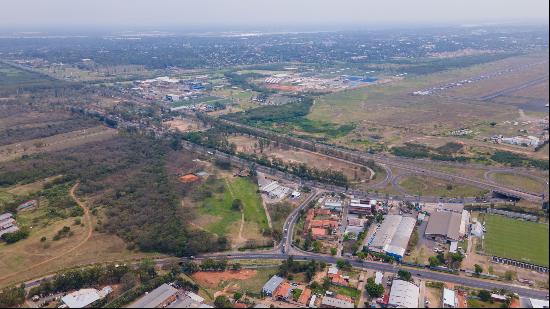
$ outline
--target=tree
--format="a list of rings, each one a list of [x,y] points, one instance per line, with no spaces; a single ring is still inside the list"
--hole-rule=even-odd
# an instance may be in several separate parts
[[[240,300],[242,298],[243,294],[239,292],[235,292],[233,297],[236,301]]]
[[[475,274],[479,276],[483,271],[483,270],[482,266],[481,266],[477,264],[475,264],[474,267],[475,270]]]
[[[184,273],[189,275],[199,271],[199,265],[191,261],[186,261],[188,262],[184,262],[181,266]]]
[[[25,297],[25,285],[20,285],[22,286],[6,288],[0,291],[0,307],[5,308],[14,307],[23,304]]]
[[[313,251],[316,252],[320,252],[320,251],[322,247],[322,246],[321,242],[316,240],[312,243]]]
[[[348,271],[352,269],[352,267],[349,261],[343,260],[338,260],[337,263],[337,268],[344,270],[348,270]]]
[[[232,265],[231,269],[235,271],[238,271],[242,269],[242,265],[239,263],[236,263],[232,264]]]
[[[366,289],[368,294],[372,297],[375,298],[381,297],[384,293],[384,288],[382,284],[376,284],[373,278],[368,278],[367,281]]]
[[[337,249],[335,248],[331,248],[330,251],[331,255],[334,256],[337,254]]]
[[[402,280],[406,281],[410,281],[412,277],[411,273],[409,271],[403,270],[399,270],[398,273],[398,277]]]
[[[237,199],[233,200],[231,208],[236,211],[241,211],[242,209],[242,205],[243,207],[242,201],[240,199]]]
[[[478,296],[482,301],[487,302],[491,300],[491,293],[489,291],[485,290],[482,290],[478,292]]]
[[[508,281],[512,281],[514,279],[515,275],[516,274],[512,271],[509,270],[504,273],[504,279]]]
[[[232,305],[230,301],[227,297],[222,295],[215,298],[214,305],[215,308],[228,308],[232,307]]]

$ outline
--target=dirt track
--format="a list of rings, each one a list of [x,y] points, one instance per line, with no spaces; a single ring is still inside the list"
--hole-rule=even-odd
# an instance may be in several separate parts
[[[83,209],[84,213],[84,222],[88,230],[86,237],[75,246],[69,249],[54,257],[45,260],[35,264],[31,265],[26,269],[24,271],[27,272],[50,262],[58,259],[78,249],[84,245],[91,237],[93,233],[92,223],[90,214],[89,210],[84,203],[79,200],[75,195],[75,191],[79,184],[78,181],[69,191],[70,196],[74,199],[77,204]],[[23,271],[19,271],[0,277],[0,281],[10,278],[17,275]]]

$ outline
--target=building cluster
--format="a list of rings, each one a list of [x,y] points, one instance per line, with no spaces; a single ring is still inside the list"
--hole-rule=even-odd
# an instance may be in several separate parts
[[[339,213],[334,210],[330,209],[320,208],[312,208],[308,210],[306,215],[304,227],[304,234],[311,233],[312,239],[317,240],[330,240],[332,241],[337,240],[337,235],[336,233],[337,229],[340,225]]]
[[[13,233],[19,231],[16,220],[15,219],[11,213],[5,213],[0,215],[0,239],[4,234]]]
[[[505,137],[501,135],[496,135],[491,137],[491,139],[494,143],[501,144],[506,144],[519,146],[535,148],[544,143],[544,140],[542,140],[538,137],[534,136],[521,136],[509,137]]]
[[[338,293],[330,291],[326,291],[325,295],[317,295],[309,288],[299,284],[290,282],[278,276],[274,276],[265,283],[262,289],[262,295],[276,301],[281,301],[286,302],[294,307],[325,308],[354,308],[356,300],[351,297]],[[334,266],[330,266],[326,275],[329,279],[332,285],[338,287],[353,287],[349,277],[341,274],[339,269]],[[300,296],[294,299],[292,291],[296,289],[302,290]],[[358,286],[361,279],[355,282]]]
[[[207,88],[211,86],[208,81],[209,77],[207,74],[202,76],[196,76],[191,79],[180,79],[164,76],[151,79],[136,81],[131,89],[133,93],[147,100],[155,100],[178,101],[191,98],[202,95]]]
[[[163,284],[139,299],[127,307],[132,308],[214,308],[211,306],[204,303],[204,298],[190,291],[182,291],[175,288],[168,284]]]
[[[399,215],[386,215],[383,222],[378,226],[373,236],[369,239],[368,244],[369,250],[386,254],[393,257],[399,261],[405,256],[409,240],[412,234],[417,222],[416,218],[412,217],[406,217]]]
[[[376,83],[379,78],[367,76],[358,76],[340,75],[332,77],[323,77],[315,75],[310,72],[303,73],[295,72],[286,72],[284,73],[278,73],[263,79],[257,81],[258,83],[262,83],[266,88],[271,89],[288,92],[317,91],[337,91],[368,84]],[[336,71],[330,73],[336,75]]]
[[[262,185],[260,188],[260,192],[261,192],[267,195],[272,199],[282,199],[288,196],[291,191],[291,189],[280,184],[276,181],[268,181],[267,183]]]

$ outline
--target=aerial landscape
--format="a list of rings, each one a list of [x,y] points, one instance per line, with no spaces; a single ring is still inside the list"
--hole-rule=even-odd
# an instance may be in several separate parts
[[[543,0],[463,1],[463,5],[432,0],[399,1],[333,0],[270,1],[232,0],[179,1],[169,0],[69,1],[5,0],[0,11],[0,308],[525,308],[548,308],[550,283],[549,178],[549,50],[548,2]]]

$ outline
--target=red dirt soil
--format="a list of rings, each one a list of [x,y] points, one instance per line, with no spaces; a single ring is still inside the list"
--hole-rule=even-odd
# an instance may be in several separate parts
[[[250,278],[256,275],[257,271],[256,270],[244,269],[246,270],[236,271],[212,272],[198,272],[192,275],[192,278],[196,280],[199,284],[209,288],[213,288],[218,286],[220,282],[228,280],[245,280]]]

